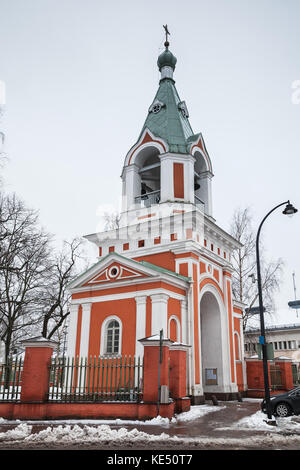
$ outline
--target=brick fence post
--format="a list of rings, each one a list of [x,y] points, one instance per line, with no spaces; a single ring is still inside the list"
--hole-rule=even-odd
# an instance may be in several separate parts
[[[176,413],[190,410],[190,399],[187,395],[187,352],[190,346],[178,343],[173,343],[170,347],[169,353],[170,359],[170,387],[171,397],[175,400],[176,404],[175,409]]]
[[[293,383],[292,364],[292,360],[288,358],[287,359],[281,358],[275,358],[275,364],[279,366],[280,368],[281,373],[282,385],[285,390],[289,390],[293,389]]]
[[[171,372],[170,377],[170,388],[172,392],[172,398],[181,398],[186,397],[187,391],[187,350],[191,347],[183,344],[175,343],[171,345],[169,353],[170,359]]]
[[[49,385],[50,363],[53,350],[57,344],[56,342],[40,337],[37,337],[27,340],[21,342],[25,347],[25,355],[23,367],[22,378],[21,396],[20,399],[21,402],[37,402],[42,403],[47,400],[48,389]]]
[[[143,384],[143,401],[148,402],[157,403],[158,399],[158,387],[159,365],[159,354],[160,344],[159,335],[155,335],[150,337],[139,340],[144,347],[144,361]],[[169,393],[169,348],[172,343],[169,339],[162,339],[162,362],[160,365],[160,375],[161,397],[161,403],[168,403]]]

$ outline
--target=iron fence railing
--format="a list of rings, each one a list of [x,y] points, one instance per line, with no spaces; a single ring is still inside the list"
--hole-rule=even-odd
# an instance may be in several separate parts
[[[150,207],[150,206],[158,204],[160,201],[160,190],[155,190],[157,191],[154,191],[135,197],[135,202],[138,206],[143,207]]]
[[[49,392],[48,397],[49,401],[80,402],[78,401],[123,401],[138,402],[142,399],[143,381],[143,362],[140,358],[130,357],[117,357],[96,356],[87,358],[79,357],[74,358],[66,357],[52,359],[50,367],[49,388]]]
[[[270,364],[270,375],[271,389],[275,391],[276,390],[278,390],[283,389],[282,380],[282,371],[280,370],[280,366]]]
[[[6,364],[0,364],[0,401],[17,401],[20,399],[21,391],[22,380],[23,364],[23,358],[15,359],[9,358]]]

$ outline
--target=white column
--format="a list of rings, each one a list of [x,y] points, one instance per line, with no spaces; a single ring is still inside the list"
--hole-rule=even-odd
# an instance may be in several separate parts
[[[80,349],[80,357],[87,357],[88,355],[89,340],[90,330],[90,323],[91,303],[83,303],[82,306],[82,319],[81,328]]]
[[[152,306],[151,329],[151,334],[154,335],[159,334],[161,329],[163,329],[163,337],[166,338],[168,333],[167,315],[168,311],[168,300],[169,296],[165,294],[159,293],[161,294],[157,294],[151,295]]]
[[[199,175],[200,177],[199,181],[200,185],[199,193],[199,198],[204,202],[205,208],[205,213],[210,216],[212,216],[212,192],[211,185],[212,173],[208,171],[207,171],[205,172],[204,172]]]
[[[186,156],[185,160],[184,161],[184,196],[185,202],[195,203],[194,202],[194,168],[195,158],[191,156]]]
[[[181,300],[181,342],[184,344],[188,344],[187,327],[187,300]]]
[[[147,296],[140,296],[135,298],[136,302],[136,341],[135,354],[138,358],[143,356],[143,345],[138,341],[141,339],[145,338],[146,332],[146,306]]]
[[[75,355],[76,338],[77,328],[78,316],[79,304],[71,304],[70,306],[69,323],[68,331],[67,352],[67,356],[72,357],[76,356]]]
[[[161,166],[161,178],[160,201],[161,203],[174,200],[174,196],[173,173],[173,161],[172,157],[168,154],[163,154],[165,155],[160,156]]]
[[[134,164],[124,168],[125,176],[125,189],[126,193],[122,195],[125,200],[123,203],[123,207],[127,210],[133,209],[135,204],[135,197],[140,195],[141,189],[141,180],[140,176],[138,172],[140,167]]]

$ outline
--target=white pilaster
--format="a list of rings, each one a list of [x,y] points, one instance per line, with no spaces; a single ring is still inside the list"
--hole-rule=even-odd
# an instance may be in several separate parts
[[[151,295],[152,306],[151,329],[151,334],[154,335],[159,334],[161,329],[163,329],[163,333],[164,337],[167,337],[168,328],[167,318],[168,306],[168,302],[169,296],[161,293],[162,294],[157,294]]]
[[[69,323],[68,333],[67,350],[67,356],[72,357],[76,356],[75,355],[76,338],[77,328],[78,316],[79,304],[71,304],[70,306]]]
[[[80,357],[87,357],[88,355],[89,340],[90,330],[90,323],[91,303],[83,303],[82,306],[82,321],[81,328],[80,349]]]
[[[145,338],[146,332],[146,306],[147,296],[140,296],[135,298],[136,302],[136,343],[135,354],[138,358],[143,356],[143,345],[138,341],[141,339]]]
[[[187,301],[185,300],[181,300],[181,342],[185,344],[188,344],[187,327]]]

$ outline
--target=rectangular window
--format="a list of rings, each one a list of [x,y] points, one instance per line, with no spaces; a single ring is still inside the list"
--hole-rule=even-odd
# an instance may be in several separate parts
[[[283,349],[285,349],[286,351],[287,347],[287,343],[285,340],[283,343]]]
[[[206,385],[217,385],[217,369],[205,369],[205,381]]]
[[[277,350],[278,349],[278,345],[277,342],[274,342],[274,349]]]

